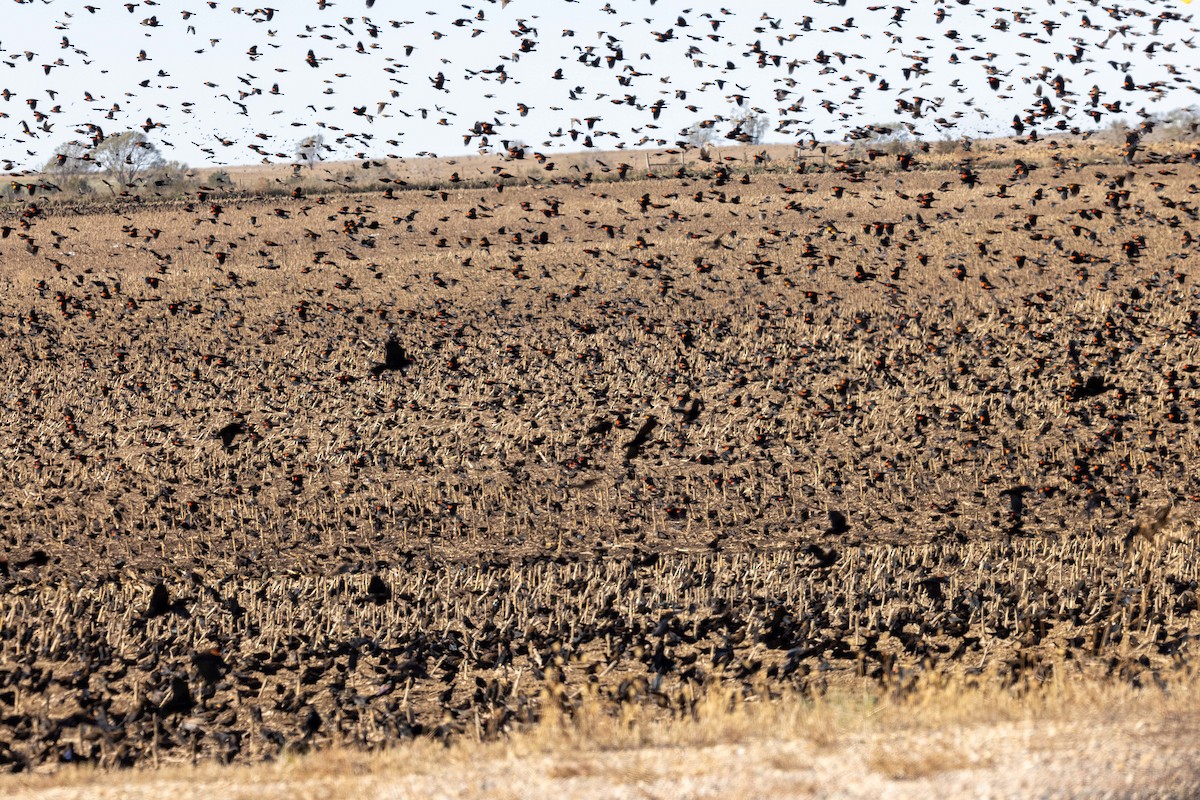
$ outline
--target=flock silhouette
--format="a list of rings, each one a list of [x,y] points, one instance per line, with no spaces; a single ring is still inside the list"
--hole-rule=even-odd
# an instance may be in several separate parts
[[[170,15],[155,2],[89,5],[79,11],[55,4],[18,2],[17,19],[53,20],[54,42],[35,37],[38,49],[0,45],[0,57],[22,84],[3,88],[0,140],[12,142],[6,168],[38,169],[27,160],[79,132],[78,149],[57,152],[69,166],[90,167],[95,147],[120,128],[139,129],[166,151],[204,152],[209,161],[238,144],[269,163],[295,158],[285,133],[319,125],[328,140],[313,143],[313,157],[371,158],[403,148],[405,134],[428,123],[434,136],[501,153],[525,141],[558,147],[686,146],[706,137],[736,143],[757,142],[766,132],[783,141],[864,140],[885,133],[930,138],[991,135],[1090,135],[1115,120],[1131,120],[1126,157],[1136,154],[1140,137],[1158,122],[1156,107],[1187,106],[1194,91],[1194,28],[1185,6],[1163,0],[1128,8],[1083,0],[1038,8],[957,3],[874,5],[854,10],[841,2],[819,2],[799,18],[720,7],[667,12],[652,2],[566,3],[528,15],[506,2],[467,3],[454,10],[428,8],[408,19],[376,17],[374,5],[343,0],[278,8],[204,2]],[[110,35],[121,27],[131,30],[129,59],[144,66],[120,95],[80,83],[125,68]],[[170,71],[185,56],[245,67],[219,82]],[[205,142],[204,124],[227,126],[226,111],[245,121]],[[478,66],[479,40],[496,49],[488,66]],[[93,30],[98,11],[105,27]],[[227,52],[249,41],[244,53]]]

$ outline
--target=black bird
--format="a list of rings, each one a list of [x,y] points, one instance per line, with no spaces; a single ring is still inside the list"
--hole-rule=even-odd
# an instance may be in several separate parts
[[[170,594],[163,583],[156,583],[153,588],[148,606],[145,612],[147,618],[159,616],[166,613],[171,610]]]
[[[1173,509],[1172,503],[1168,503],[1155,511],[1152,518],[1148,521],[1135,524],[1124,538],[1124,544],[1127,548],[1135,538],[1140,537],[1145,538],[1148,542],[1153,543],[1157,535],[1166,525]]]
[[[378,574],[374,574],[370,580],[367,589],[367,593],[371,600],[378,604],[385,602],[392,597],[392,590]]]
[[[310,706],[302,724],[302,729],[306,738],[310,737],[319,731],[323,722],[322,718],[318,711]],[[372,5],[372,0],[368,0],[368,7]]]
[[[385,343],[385,362],[375,364],[371,369],[371,373],[376,376],[381,375],[384,371],[395,370],[406,372],[413,362],[405,353],[398,340],[392,337]]]
[[[815,569],[827,569],[833,566],[841,556],[836,549],[832,548],[826,550],[816,544],[809,544],[803,548],[806,553],[816,558]]]
[[[193,653],[191,657],[192,662],[201,678],[205,683],[212,684],[220,680],[229,668],[216,647],[212,649]]]
[[[606,419],[599,419],[585,432],[589,436],[596,436],[603,437],[613,428],[613,421]]]
[[[684,423],[689,424],[696,421],[703,409],[703,401],[699,398],[689,398],[686,394],[680,401],[678,406],[671,410],[680,414]]]
[[[232,443],[236,436],[245,433],[245,426],[236,420],[224,426],[214,434],[214,438],[221,438],[224,449],[228,451],[232,449]]]
[[[639,456],[644,446],[648,442],[652,432],[658,424],[657,420],[652,414],[648,414],[645,421],[630,441],[625,446],[625,454],[626,460],[631,460]]]
[[[1116,387],[1106,383],[1104,379],[1098,375],[1090,375],[1082,385],[1077,385],[1072,388],[1069,394],[1070,399],[1075,400],[1094,397],[1098,396]]]
[[[830,509],[828,513],[830,523],[830,527],[827,531],[828,534],[837,535],[844,534],[850,530],[846,517],[842,512]]]
[[[49,557],[47,553],[41,549],[33,550],[32,555],[28,558],[14,563],[13,566],[18,569],[30,566],[43,566],[49,563]]]
[[[950,578],[943,576],[930,576],[917,582],[917,585],[921,587],[932,600],[936,601],[940,601],[944,599],[943,586],[949,583]]]
[[[158,710],[159,714],[166,715],[186,713],[195,707],[196,703],[187,680],[180,675],[172,676],[169,693],[159,706]]]
[[[1024,503],[1023,496],[1028,493],[1033,491],[1032,487],[1025,485],[1021,485],[1002,490],[999,494],[1002,496],[1007,497],[1010,505],[1010,516],[1015,519],[1019,519],[1022,515],[1024,511]]]
[[[188,598],[172,599],[169,591],[163,583],[157,582],[153,586],[147,608],[143,613],[143,619],[149,619],[169,613],[177,614],[186,618],[191,616],[187,610]]]

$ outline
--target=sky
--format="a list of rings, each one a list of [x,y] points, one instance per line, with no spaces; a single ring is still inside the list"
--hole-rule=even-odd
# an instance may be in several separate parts
[[[1182,0],[1106,3],[1087,0],[1034,0],[1028,4],[927,0],[875,5],[848,0],[741,3],[657,0],[528,0],[426,3],[382,0],[277,0],[280,9],[198,0],[153,2],[10,0],[0,14],[0,166],[9,173],[39,168],[67,141],[91,143],[95,125],[104,135],[141,129],[166,157],[194,167],[293,162],[298,140],[321,133],[328,160],[478,153],[486,129],[488,146],[518,140],[544,152],[595,149],[675,145],[694,124],[707,121],[719,139],[732,129],[732,118],[755,109],[770,121],[769,142],[843,141],[873,124],[925,139],[1012,135],[1012,116],[1038,115],[1031,126],[1051,135],[1059,123],[1086,133],[1125,119],[1199,104],[1193,8]]]

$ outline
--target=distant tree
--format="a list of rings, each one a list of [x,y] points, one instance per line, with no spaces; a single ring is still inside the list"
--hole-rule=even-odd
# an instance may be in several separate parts
[[[1184,108],[1178,108],[1159,116],[1155,121],[1155,127],[1156,138],[1171,141],[1177,141],[1181,139],[1195,139],[1200,129],[1200,109],[1196,105]]]
[[[516,159],[523,159],[525,156],[525,152],[529,146],[523,138],[516,138],[514,139],[503,139],[496,143],[491,145],[491,149],[496,153],[509,158]]]
[[[856,129],[850,137],[853,141],[852,147],[857,151],[864,149],[881,151],[891,155],[897,155],[911,150],[913,146],[908,129],[901,125],[878,123],[863,125]]]
[[[207,185],[213,188],[224,189],[231,188],[234,182],[228,171],[221,169],[209,173],[207,180]]]
[[[863,126],[859,140],[875,144],[884,144],[896,141],[906,141],[909,137],[907,129],[901,126],[880,123]]]
[[[323,151],[326,147],[323,134],[317,134],[308,136],[298,142],[296,146],[296,157],[298,162],[312,169],[318,161],[323,160]]]
[[[1100,134],[1101,138],[1116,142],[1124,142],[1127,133],[1132,130],[1132,126],[1126,118],[1122,116],[1111,118]]]
[[[76,141],[70,141],[59,146],[43,168],[45,172],[58,175],[74,175],[94,170],[94,163],[89,156],[88,149],[83,143]]]
[[[151,169],[147,171],[142,179],[152,187],[155,194],[162,195],[180,194],[193,188],[197,183],[196,176],[185,163],[174,161],[161,161]]]
[[[106,137],[93,150],[92,157],[105,174],[121,187],[131,186],[140,175],[148,171],[158,168],[163,164],[163,160],[154,144],[147,139],[144,134],[136,131],[127,131]]]
[[[62,191],[79,194],[89,193],[94,189],[88,175],[96,171],[96,165],[87,146],[77,141],[70,141],[59,146],[43,168],[43,172],[54,177],[54,183]]]
[[[748,111],[731,119],[734,125],[726,137],[750,144],[758,144],[762,142],[770,128],[770,121],[765,114],[754,111]]]
[[[716,137],[716,132],[711,121],[702,121],[692,125],[684,131],[686,143],[694,147],[698,147],[702,148],[714,141]]]
[[[960,149],[965,152],[969,152],[972,146],[972,140],[968,137],[963,137],[959,139],[944,137],[932,143],[933,152],[943,155],[950,154]]]

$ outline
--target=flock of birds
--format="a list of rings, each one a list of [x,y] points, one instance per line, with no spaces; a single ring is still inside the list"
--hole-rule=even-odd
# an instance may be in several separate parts
[[[338,742],[372,747],[416,735],[492,735],[536,717],[543,689],[571,708],[587,674],[600,674],[605,699],[682,708],[695,684],[715,680],[809,690],[865,678],[890,691],[918,685],[927,670],[962,671],[985,661],[1014,683],[1055,672],[1061,653],[1137,684],[1169,681],[1196,632],[1197,561],[1185,535],[1198,498],[1195,291],[1188,269],[1200,219],[1194,150],[1147,147],[1130,167],[1116,153],[1047,145],[1020,149],[1024,167],[973,164],[968,181],[947,170],[886,171],[863,153],[816,171],[693,162],[682,175],[576,178],[545,185],[138,203],[93,208],[27,203],[0,250],[10,272],[0,315],[12,385],[0,408],[6,463],[0,583],[13,613],[0,670],[1,756],[11,770],[80,759],[113,766],[194,755],[251,760]]]
[[[310,6],[240,7],[210,0],[174,15],[152,0],[56,10],[48,0],[17,0],[16,16],[52,21],[58,41],[51,51],[0,47],[1,61],[21,82],[0,92],[0,142],[9,141],[5,169],[37,170],[54,150],[71,170],[94,167],[94,149],[112,134],[136,129],[168,153],[189,152],[215,163],[294,161],[294,138],[309,137],[319,157],[372,159],[409,152],[413,139],[440,143],[418,154],[467,150],[502,152],[523,141],[572,149],[686,145],[707,137],[747,143],[767,135],[793,141],[858,140],[886,133],[924,137],[1064,133],[1087,136],[1116,120],[1154,126],[1157,106],[1186,106],[1195,92],[1191,17],[1175,2],[1106,5],[1097,0],[1028,6],[982,6],[959,0],[850,9],[844,0],[823,0],[795,19],[723,8],[665,12],[654,2],[606,3],[598,9],[567,1],[556,11],[526,17],[510,2],[463,3],[460,10],[430,9],[413,19],[378,18],[372,4],[322,1]],[[130,51],[114,49],[112,32],[130,28]],[[219,84],[200,66],[237,67]],[[130,74],[128,86],[90,85],[93,80],[111,84],[113,74]],[[576,27],[591,22],[604,25],[596,32]]]
[[[816,569],[798,552],[655,554],[601,561],[570,555],[550,560],[448,566],[415,560],[366,574],[238,576],[217,569],[175,576],[149,587],[98,574],[11,596],[0,698],[5,713],[0,763],[9,772],[83,762],[105,768],[198,761],[253,763],[326,747],[383,748],[419,737],[449,742],[462,737],[490,740],[537,721],[551,703],[568,715],[625,712],[636,718],[702,716],[707,689],[755,699],[810,696],[832,689],[881,692],[897,704],[953,679],[1034,694],[1050,677],[1104,679],[1146,689],[1176,686],[1189,655],[1197,621],[1196,562],[1192,551],[1178,548],[1118,570],[1121,542],[1039,539],[863,549]]]
[[[1199,318],[1190,267],[1200,232],[1200,147],[1156,139],[1152,114],[1113,146],[1071,132],[1084,113],[1167,93],[1116,66],[1124,86],[1079,93],[1052,69],[1028,82],[1037,97],[1006,142],[957,141],[939,156],[927,142],[878,142],[874,124],[850,129],[854,147],[827,147],[827,163],[708,148],[670,168],[638,169],[626,153],[576,163],[509,140],[497,164],[463,160],[441,186],[417,190],[372,161],[373,189],[348,194],[328,167],[288,191],[251,195],[196,188],[183,197],[136,179],[108,203],[59,202],[42,177],[18,176],[22,196],[0,211],[0,339],[10,383],[0,402],[6,468],[0,500],[0,764],[11,771],[80,760],[121,766],[175,758],[256,759],[325,744],[382,745],[413,736],[493,735],[537,717],[540,701],[574,707],[587,684],[607,703],[649,703],[679,715],[709,682],[810,692],[863,679],[901,695],[944,673],[990,676],[1011,687],[1074,668],[1143,686],[1167,682],[1200,632],[1197,562],[1187,532],[1200,491],[1194,456],[1200,437]],[[1104,35],[1100,51],[1137,41],[1148,60],[1191,42],[1165,36],[1189,22],[1180,13],[1097,5],[1076,29]],[[791,68],[779,47],[823,33],[854,37],[853,19],[822,32],[804,17],[793,26],[768,18],[750,58],[766,72]],[[953,25],[967,3],[936,4],[934,25],[958,63],[978,58],[991,92],[1008,83]],[[629,83],[644,79],[614,36],[580,50],[584,65]],[[1064,23],[1021,10],[995,11],[997,35],[1059,40]],[[682,13],[659,42],[698,36],[712,49],[732,11]],[[933,66],[898,40],[910,75],[863,72],[854,91],[886,92]],[[839,84],[854,56],[823,40],[812,62]],[[896,106],[914,127],[943,104],[905,91]],[[916,8],[892,6],[888,40],[913,39]],[[1089,67],[1093,46],[1067,39],[1063,69]],[[653,120],[689,97],[638,98]],[[471,125],[471,139],[506,137],[496,116]],[[542,42],[529,20],[513,29],[525,56]],[[603,115],[589,111],[575,138],[597,142]],[[270,30],[285,9],[236,10]],[[455,28],[486,24],[493,12],[474,8]],[[314,42],[305,70],[333,70]],[[30,133],[55,119],[32,102]],[[728,142],[754,139],[734,122]],[[344,17],[341,32],[376,23]]]

